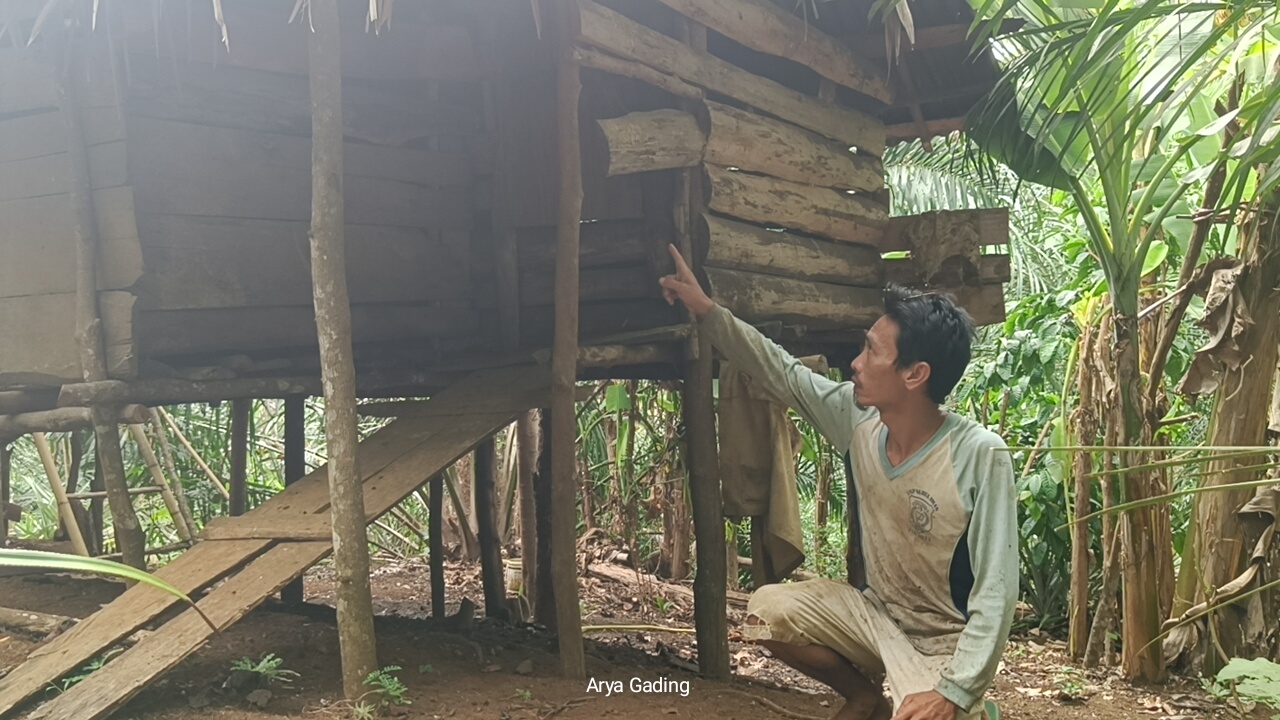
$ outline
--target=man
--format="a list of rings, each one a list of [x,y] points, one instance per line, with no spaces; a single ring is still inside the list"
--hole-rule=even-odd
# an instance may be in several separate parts
[[[703,291],[675,247],[670,248],[678,271],[659,280],[668,303],[679,300],[702,320],[700,328],[723,355],[793,408],[851,460],[866,578],[863,588],[828,580],[768,585],[751,596],[745,633],[792,667],[832,687],[848,701],[833,717],[838,720],[887,719],[892,713],[872,678],[886,677],[896,708],[895,720],[956,720],[982,717],[982,696],[993,681],[1008,635],[1018,592],[1017,524],[1011,460],[999,436],[940,407],[964,372],[970,358],[973,320],[948,297],[917,294],[891,285],[886,294],[886,312],[868,331],[862,353],[852,362],[853,382],[837,383],[812,372],[749,325],[714,303]]]

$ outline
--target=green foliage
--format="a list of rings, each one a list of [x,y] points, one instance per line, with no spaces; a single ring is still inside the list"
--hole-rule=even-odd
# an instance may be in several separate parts
[[[395,673],[399,672],[402,668],[398,666],[392,665],[371,672],[364,682],[365,685],[370,687],[372,693],[376,693],[378,707],[384,707],[392,705],[408,705],[412,702],[405,696],[408,689]]]
[[[289,684],[296,678],[301,676],[297,672],[283,668],[283,659],[272,653],[266,653],[259,660],[254,661],[247,657],[240,658],[231,666],[231,670],[257,674],[267,683],[276,682],[282,684]]]
[[[1243,699],[1258,703],[1274,710],[1280,710],[1280,665],[1263,658],[1253,659],[1233,658],[1218,673],[1213,679],[1205,681],[1205,689],[1217,697],[1224,699],[1237,696]]]
[[[57,683],[48,687],[48,692],[62,693],[89,677],[92,673],[100,669],[112,659],[123,652],[123,648],[117,647],[108,650],[82,667],[74,674],[62,679]]]

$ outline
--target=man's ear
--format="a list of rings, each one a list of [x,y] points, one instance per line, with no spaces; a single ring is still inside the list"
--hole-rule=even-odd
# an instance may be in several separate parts
[[[930,378],[931,372],[931,366],[926,362],[922,361],[918,361],[911,366],[904,374],[903,378],[908,390],[913,390],[926,384]]]

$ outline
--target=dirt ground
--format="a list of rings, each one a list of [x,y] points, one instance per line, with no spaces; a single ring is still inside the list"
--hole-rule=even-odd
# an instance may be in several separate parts
[[[730,640],[735,676],[731,683],[704,682],[684,668],[692,658],[692,634],[643,631],[592,633],[588,642],[588,675],[597,680],[669,680],[655,692],[590,693],[584,683],[558,678],[554,636],[531,628],[516,629],[480,619],[469,633],[461,634],[423,621],[430,613],[428,570],[419,562],[379,563],[373,576],[380,662],[397,666],[411,704],[392,708],[388,715],[410,719],[479,718],[498,720],[537,720],[609,717],[619,720],[661,717],[768,719],[781,718],[825,718],[833,712],[837,698],[768,657],[761,648],[740,642],[741,612],[731,610]],[[306,586],[310,611],[298,614],[273,603],[258,609],[153,685],[116,716],[136,720],[267,720],[273,718],[347,718],[351,713],[340,706],[339,652],[332,612],[332,583],[326,567],[311,571]],[[1005,719],[1038,720],[1130,719],[1175,720],[1241,716],[1202,692],[1197,681],[1179,680],[1156,690],[1135,689],[1108,672],[1085,673],[1066,664],[1062,643],[1045,637],[1021,637],[1011,644],[993,693]],[[666,597],[653,586],[626,585],[588,577],[581,580],[586,625],[649,624],[691,628],[692,611],[679,596]],[[31,574],[0,577],[0,606],[85,616],[120,592],[116,582]],[[239,658],[257,659],[272,652],[297,676],[290,684],[271,686],[269,695],[229,670]],[[483,605],[476,566],[452,563],[447,570],[451,613],[465,597]],[[39,644],[33,639],[0,635],[0,674],[19,663]]]

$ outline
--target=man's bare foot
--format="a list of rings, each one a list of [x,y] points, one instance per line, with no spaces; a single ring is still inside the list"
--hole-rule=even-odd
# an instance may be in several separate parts
[[[832,716],[829,720],[889,720],[892,716],[892,705],[882,696],[874,696],[869,695],[848,701]]]

